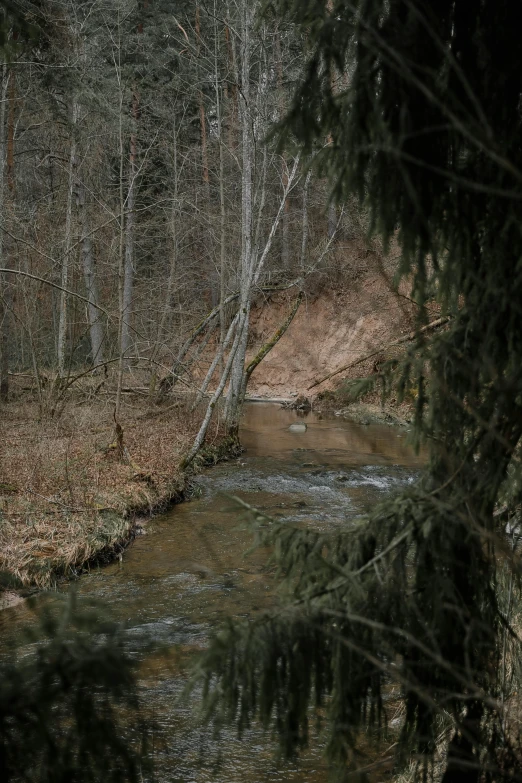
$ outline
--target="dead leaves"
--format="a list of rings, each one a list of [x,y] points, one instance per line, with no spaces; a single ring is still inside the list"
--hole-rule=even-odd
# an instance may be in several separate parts
[[[194,437],[197,424],[178,407],[172,409],[169,416],[145,418],[146,404],[125,414],[121,423],[125,439],[124,448],[128,458],[121,461],[107,445],[115,433],[112,412],[104,403],[96,402],[91,405],[72,406],[59,421],[39,422],[37,407],[28,403],[13,403],[3,409],[2,434],[2,451],[0,455],[0,568],[14,575],[25,585],[50,586],[58,575],[72,574],[102,549],[107,549],[132,536],[131,513],[148,512],[170,499],[173,485],[181,481],[174,471],[182,453]]]

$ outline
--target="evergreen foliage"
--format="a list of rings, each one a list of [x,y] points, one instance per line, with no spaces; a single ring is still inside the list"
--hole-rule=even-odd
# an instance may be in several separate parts
[[[20,31],[25,32],[29,30],[30,26],[27,19],[29,6],[26,4],[25,8],[19,3],[12,0],[3,0],[0,9],[0,51],[9,53],[9,33],[13,31],[18,35]]]
[[[60,15],[61,9],[51,0],[3,0],[0,4],[0,54],[7,60],[23,46],[45,47],[48,42],[49,36],[53,35],[56,21],[55,17]]]
[[[230,623],[217,636],[199,665],[208,713],[218,721],[236,721],[240,730],[256,718],[275,729],[287,754],[307,743],[310,708],[325,705],[330,733],[329,752],[343,772],[358,767],[357,742],[359,730],[385,728],[383,695],[390,682],[400,685],[406,715],[397,749],[397,764],[417,754],[423,777],[430,772],[442,718],[452,730],[442,776],[444,783],[521,779],[522,752],[504,711],[507,638],[512,661],[520,658],[519,637],[512,626],[502,586],[508,573],[514,602],[520,601],[517,557],[505,530],[517,531],[520,502],[520,437],[522,433],[522,246],[521,224],[522,174],[521,122],[522,52],[519,42],[518,3],[513,0],[483,0],[472,7],[458,0],[278,0],[266,12],[284,13],[303,30],[308,61],[290,113],[281,129],[283,140],[309,149],[329,138],[318,165],[329,174],[335,197],[342,201],[355,192],[370,212],[372,227],[387,245],[393,240],[401,246],[401,275],[409,275],[419,310],[419,327],[428,322],[431,303],[452,318],[444,329],[419,336],[388,380],[399,393],[416,388],[415,437],[429,447],[429,464],[419,484],[373,510],[363,522],[331,537],[300,530],[256,516],[261,540],[271,545],[288,591],[279,609],[246,623]]]
[[[31,651],[3,650],[0,665],[0,779],[6,783],[92,783],[131,782],[141,780],[146,750],[146,730],[140,716],[133,661],[124,650],[121,631],[113,624],[100,620],[95,612],[77,609],[72,595],[56,613],[56,608],[37,613],[39,622],[27,629],[25,641]]]

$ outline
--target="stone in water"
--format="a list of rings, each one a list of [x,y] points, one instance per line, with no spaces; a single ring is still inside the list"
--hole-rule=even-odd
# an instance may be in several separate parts
[[[296,424],[291,424],[288,428],[290,432],[298,433],[302,433],[306,432],[308,426],[304,423],[294,423]]]

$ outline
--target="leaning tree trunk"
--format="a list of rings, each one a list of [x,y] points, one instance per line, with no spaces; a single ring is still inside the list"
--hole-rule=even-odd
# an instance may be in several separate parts
[[[250,313],[253,289],[257,286],[283,214],[289,193],[295,182],[300,158],[295,159],[292,170],[285,185],[277,214],[273,221],[262,252],[258,247],[258,241],[253,242],[253,173],[255,158],[255,147],[253,135],[255,114],[251,102],[250,78],[252,9],[247,2],[243,0],[241,11],[242,17],[242,42],[240,115],[241,119],[242,153],[241,273],[239,305],[237,316],[237,326],[233,346],[229,353],[219,384],[209,403],[204,420],[192,448],[182,464],[186,465],[192,460],[204,441],[208,426],[216,405],[230,375],[230,381],[225,409],[225,425],[227,433],[233,443],[237,443],[243,391],[245,387],[245,361],[248,342]],[[264,205],[264,193],[260,202]],[[262,181],[262,190],[267,183]]]
[[[204,380],[198,392],[195,400],[192,406],[191,410],[195,410],[202,400],[214,375],[217,365],[222,361],[224,366],[224,356],[232,338],[239,319],[239,315],[238,312],[233,319],[226,335],[224,339],[220,341],[219,349],[216,353],[215,357],[208,370]]]
[[[201,448],[204,442],[210,421],[214,412],[216,406],[222,394],[230,373],[241,335],[240,329],[238,327],[235,338],[219,383],[207,406],[207,410],[199,431],[189,452],[183,459],[180,465],[181,469],[184,469],[190,465]]]

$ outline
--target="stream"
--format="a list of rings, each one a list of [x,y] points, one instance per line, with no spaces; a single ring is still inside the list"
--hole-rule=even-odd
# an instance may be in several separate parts
[[[240,437],[247,451],[237,460],[223,463],[196,477],[194,498],[147,522],[145,530],[124,553],[123,560],[80,577],[77,587],[79,595],[102,605],[110,617],[127,625],[128,648],[139,658],[142,693],[155,721],[154,753],[156,766],[155,781],[173,783],[266,783],[279,780],[295,783],[327,782],[328,776],[319,741],[297,764],[278,762],[271,738],[253,729],[239,740],[232,728],[215,741],[211,729],[198,726],[193,707],[198,695],[192,696],[193,705],[178,702],[186,679],[186,667],[196,651],[204,647],[210,630],[228,615],[244,617],[275,602],[275,586],[266,565],[267,551],[258,551],[245,555],[251,544],[251,535],[239,524],[244,513],[229,496],[234,495],[275,517],[303,526],[310,525],[325,531],[348,524],[390,493],[415,480],[423,460],[411,451],[406,432],[383,425],[362,426],[337,418],[324,418],[311,412],[305,418],[274,404],[252,403],[245,406]],[[0,633],[10,633],[29,619],[29,610],[22,604],[0,613]],[[146,650],[150,637],[170,652]]]

